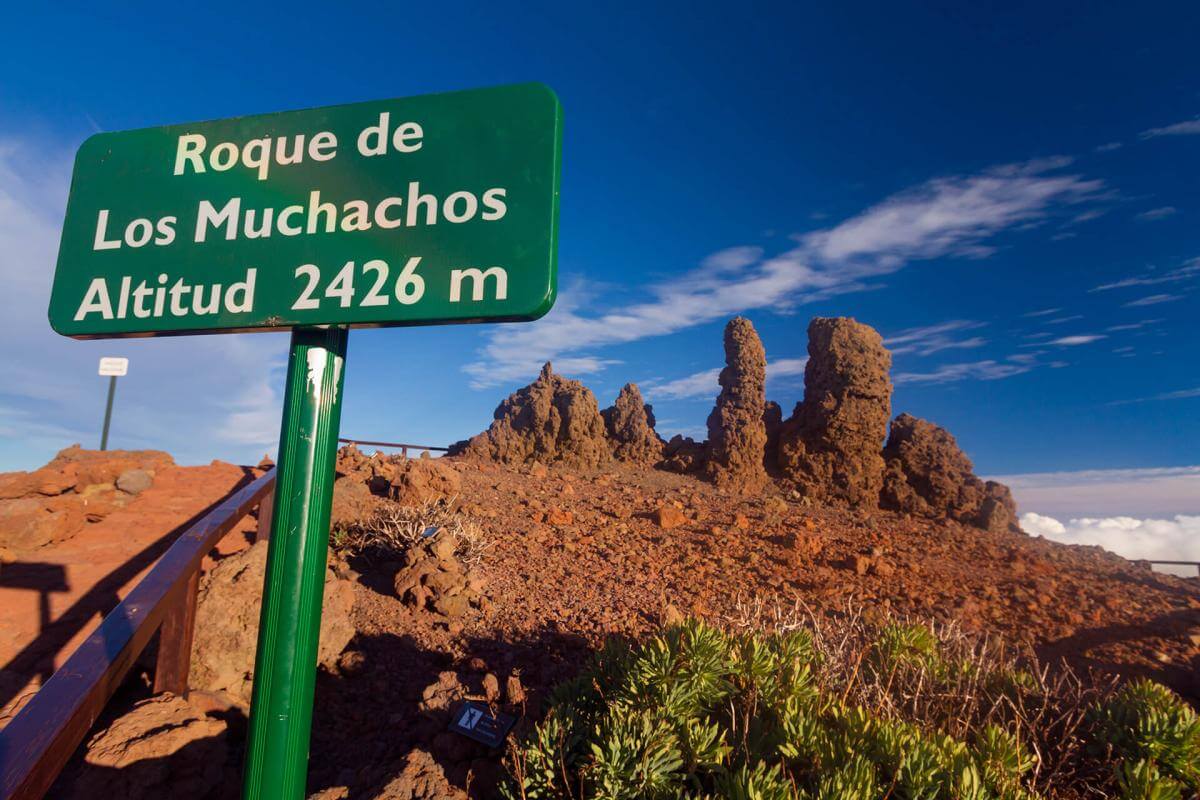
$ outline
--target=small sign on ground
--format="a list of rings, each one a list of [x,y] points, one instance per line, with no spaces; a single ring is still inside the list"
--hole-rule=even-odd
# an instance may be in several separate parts
[[[494,714],[487,704],[474,701],[467,701],[456,711],[451,726],[451,730],[481,743],[491,748],[501,748],[505,738],[516,722],[516,717],[502,712]]]

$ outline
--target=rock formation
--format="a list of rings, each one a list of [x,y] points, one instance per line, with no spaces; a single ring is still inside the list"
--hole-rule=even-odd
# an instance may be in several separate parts
[[[762,488],[767,480],[763,462],[767,439],[764,421],[766,362],[765,351],[757,334],[749,320],[738,316],[727,324],[724,334],[726,365],[718,376],[721,389],[714,409],[708,418],[708,458],[705,467],[705,474],[718,485],[751,492]]]
[[[707,453],[706,443],[697,443],[691,438],[676,434],[664,445],[663,454],[663,459],[658,465],[661,469],[682,474],[700,471],[706,463]]]
[[[652,407],[644,401],[636,384],[627,383],[621,390],[614,404],[601,412],[614,456],[618,461],[647,465],[655,464],[662,459],[664,443],[654,430],[655,422]]]
[[[417,506],[437,500],[456,496],[461,488],[461,477],[455,465],[448,460],[428,458],[425,454],[415,459],[397,455],[374,454],[368,457],[351,444],[338,451],[331,517],[331,530],[344,529],[363,522],[372,516],[384,500],[390,500],[403,506]]]
[[[766,437],[766,442],[764,458],[764,464],[769,472],[774,472],[778,461],[778,454],[779,438],[783,423],[781,406],[777,402],[767,401],[764,408],[763,420]]]
[[[32,472],[17,472],[0,475],[0,545],[15,552],[26,551],[69,539],[83,529],[87,522],[96,522],[128,503],[152,485],[157,472],[173,466],[174,462],[167,453],[158,451],[90,451],[74,445],[59,452],[51,462]]]
[[[457,619],[467,614],[470,609],[479,607],[482,601],[483,577],[474,574],[462,562],[456,552],[456,543],[444,529],[435,536],[413,546],[406,551],[403,566],[395,576],[394,585],[396,595],[406,604],[421,612],[428,611],[448,619]]]
[[[849,318],[814,318],[810,323],[804,397],[780,432],[778,465],[782,477],[810,497],[843,501],[855,505],[876,506],[882,486],[884,463],[879,450],[887,432],[892,387],[889,377],[891,358],[876,330]]]
[[[240,705],[249,706],[268,542],[260,541],[246,550],[223,559],[201,581],[197,606],[190,678],[192,688],[224,693]],[[327,667],[335,664],[338,656],[352,638],[355,631],[351,615],[354,599],[352,581],[336,577],[330,569],[326,573],[318,652],[319,662]]]
[[[1008,488],[996,482],[984,482],[974,475],[972,464],[949,432],[937,425],[904,413],[895,418],[883,455],[888,465],[879,502],[883,507],[933,518],[950,518],[988,530],[999,531],[1016,528],[1016,508]]]
[[[611,461],[612,455],[605,430],[605,425],[594,396],[582,383],[554,374],[548,361],[534,382],[509,396],[494,412],[494,421],[488,430],[452,448],[451,454],[509,463],[543,462],[558,463],[577,468],[592,468]]]
[[[207,716],[180,697],[166,694],[143,700],[87,742],[82,763],[75,774],[64,776],[67,787],[63,795],[74,800],[93,800],[97,798],[119,798],[131,800],[149,800],[166,797],[197,798],[224,794],[221,789],[237,791],[230,779],[236,779],[236,771],[228,769],[229,751],[226,721]]]

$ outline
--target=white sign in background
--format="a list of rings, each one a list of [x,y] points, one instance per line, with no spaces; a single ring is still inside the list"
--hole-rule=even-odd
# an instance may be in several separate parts
[[[99,361],[98,375],[103,376],[114,376],[118,377],[126,375],[128,370],[128,359],[121,357],[102,357]]]

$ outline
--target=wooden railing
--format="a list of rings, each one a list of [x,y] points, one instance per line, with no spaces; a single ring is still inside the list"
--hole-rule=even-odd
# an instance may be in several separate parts
[[[4,800],[38,800],[51,786],[156,631],[160,633],[154,683],[155,692],[170,691],[181,695],[187,690],[200,568],[204,558],[248,513],[260,506],[257,537],[269,536],[275,474],[274,468],[232,494],[185,530],[134,588],[0,732],[0,797]]]
[[[394,448],[401,449],[403,456],[407,458],[409,449],[447,452],[450,448],[438,446],[422,445],[403,443],[398,443],[340,438],[338,442],[350,444]]]

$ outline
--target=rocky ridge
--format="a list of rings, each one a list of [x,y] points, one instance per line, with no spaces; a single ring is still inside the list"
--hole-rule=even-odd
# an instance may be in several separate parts
[[[664,443],[655,430],[653,413],[635,384],[625,384],[613,406],[599,413],[594,395],[581,383],[555,374],[548,362],[536,380],[501,403],[488,430],[451,448],[451,456],[510,464],[560,464],[578,469],[597,469],[614,460],[685,474],[700,474],[721,488],[752,495],[769,489],[773,478],[784,488],[814,501],[840,503],[859,508],[882,507],[927,517],[954,519],[989,531],[1016,526],[1016,506],[1007,487],[975,477],[971,463],[947,431],[903,413],[891,425],[891,356],[877,330],[849,318],[814,318],[809,324],[804,396],[786,420],[778,403],[765,398],[766,353],[751,321],[738,316],[727,324],[724,336],[726,364],[719,376],[720,391],[708,420],[708,439],[701,443],[678,434]]]

